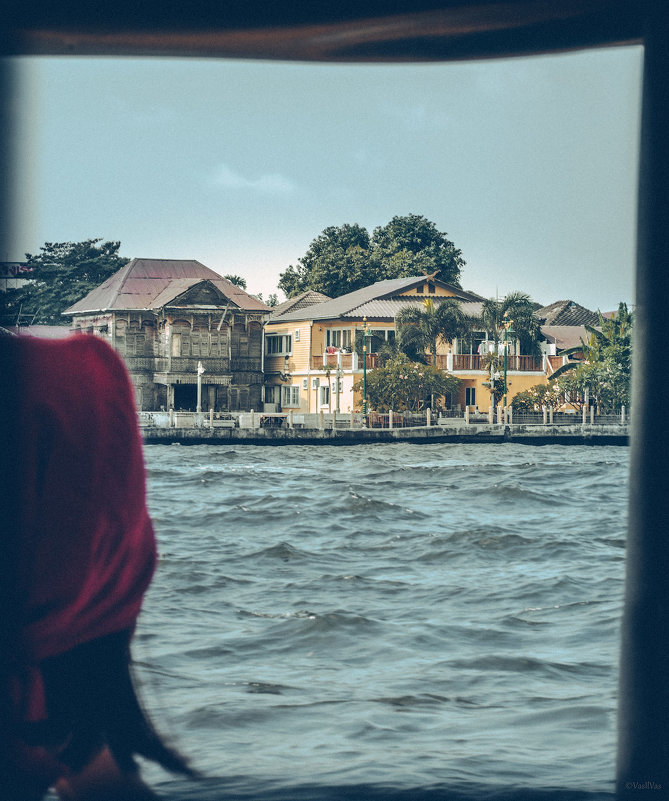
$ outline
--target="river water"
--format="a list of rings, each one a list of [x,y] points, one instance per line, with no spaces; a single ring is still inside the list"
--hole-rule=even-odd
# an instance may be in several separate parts
[[[623,447],[403,444],[349,446],[147,446],[149,498],[159,540],[160,564],[140,621],[135,651],[147,707],[205,778],[192,784],[150,769],[148,775],[165,799],[390,799],[513,798],[610,799],[613,791],[618,634],[622,602],[628,451]]]

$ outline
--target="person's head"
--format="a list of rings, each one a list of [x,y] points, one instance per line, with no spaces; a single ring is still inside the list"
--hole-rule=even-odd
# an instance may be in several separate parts
[[[101,752],[107,749],[122,772],[135,772],[134,755],[141,755],[175,771],[190,773],[183,759],[164,745],[140,707],[131,679],[129,645],[142,602],[156,564],[156,548],[152,524],[146,508],[144,464],[131,385],[123,364],[113,351],[95,337],[83,336],[52,343],[23,337],[0,340],[4,373],[13,390],[3,427],[11,431],[3,471],[12,471],[13,495],[7,517],[1,605],[3,657],[0,666],[4,750],[0,767],[4,781],[24,785],[26,798],[36,798],[63,773],[77,774]]]

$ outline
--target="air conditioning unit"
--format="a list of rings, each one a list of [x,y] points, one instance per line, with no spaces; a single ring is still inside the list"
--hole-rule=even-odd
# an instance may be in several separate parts
[[[313,378],[312,379],[312,389],[316,389],[319,387],[320,383],[320,379],[317,377]]]

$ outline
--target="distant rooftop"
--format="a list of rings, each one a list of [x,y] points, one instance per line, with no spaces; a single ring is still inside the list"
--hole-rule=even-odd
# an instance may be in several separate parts
[[[599,321],[598,314],[578,304],[572,300],[560,300],[536,310],[535,314],[548,326],[568,326],[597,325]]]
[[[303,309],[316,304],[331,300],[329,296],[313,290],[308,290],[296,296],[288,299],[272,308],[271,320],[286,313]]]

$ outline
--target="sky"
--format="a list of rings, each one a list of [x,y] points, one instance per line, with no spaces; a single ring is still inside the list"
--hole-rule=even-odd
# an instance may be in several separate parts
[[[21,260],[47,242],[81,241],[90,238],[121,241],[120,254],[127,257],[196,259],[221,274],[241,274],[252,293],[275,293],[280,273],[307,251],[310,242],[327,226],[357,223],[371,231],[397,215],[419,214],[428,218],[460,249],[466,262],[461,279],[463,287],[489,298],[521,289],[542,305],[566,298],[603,312],[634,301],[633,283],[642,47],[627,46],[551,56],[458,63],[399,65],[335,65],[193,59],[17,58],[20,92],[15,111],[18,226],[6,260]]]

